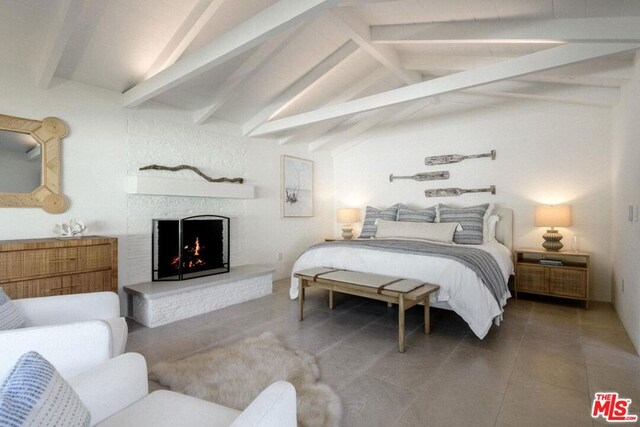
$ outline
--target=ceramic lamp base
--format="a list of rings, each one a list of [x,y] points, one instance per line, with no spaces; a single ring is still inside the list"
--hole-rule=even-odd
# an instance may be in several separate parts
[[[352,234],[353,229],[350,224],[345,224],[342,228],[342,235],[343,239],[348,240],[353,238],[353,232]]]
[[[558,231],[553,229],[550,229],[542,236],[545,241],[542,245],[545,250],[550,251],[559,251],[564,246],[560,241],[563,237]]]

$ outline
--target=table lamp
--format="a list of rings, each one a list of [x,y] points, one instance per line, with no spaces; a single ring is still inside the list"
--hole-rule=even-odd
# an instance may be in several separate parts
[[[550,227],[542,237],[546,241],[541,245],[548,251],[558,251],[564,246],[560,241],[563,236],[553,227],[566,227],[571,225],[571,210],[570,205],[538,205],[535,209],[535,216],[534,225],[538,227]]]
[[[360,213],[359,209],[353,208],[341,208],[337,210],[337,223],[343,224],[342,231],[342,235],[343,239],[347,240],[353,238],[352,227],[352,223],[360,221]]]

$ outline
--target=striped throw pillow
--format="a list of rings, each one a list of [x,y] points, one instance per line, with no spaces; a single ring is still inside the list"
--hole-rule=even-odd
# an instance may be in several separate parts
[[[398,209],[398,204],[395,205],[384,210],[381,210],[367,205],[365,216],[361,233],[359,238],[372,238],[376,236],[377,226],[375,223],[377,219],[381,219],[391,221],[396,221]]]
[[[90,426],[90,413],[77,394],[48,361],[39,354],[33,351],[22,355],[9,373],[0,387],[0,426],[14,427],[33,426],[50,426],[65,427]]]
[[[436,216],[436,208],[435,206],[423,209],[412,209],[405,205],[399,203],[398,210],[397,221],[408,222],[428,222],[432,223],[435,222]]]
[[[462,230],[457,230],[454,235],[453,242],[460,244],[470,244],[479,245],[484,242],[483,232],[485,219],[485,216],[489,211],[491,204],[485,204],[463,208],[453,207],[442,205],[438,205],[438,214],[439,222],[443,222],[458,223],[462,226]]]
[[[19,328],[24,326],[25,320],[11,299],[6,294],[2,288],[0,288],[0,331]]]

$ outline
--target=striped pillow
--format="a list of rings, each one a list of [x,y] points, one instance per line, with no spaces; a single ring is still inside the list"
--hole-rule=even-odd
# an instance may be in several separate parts
[[[25,320],[11,299],[6,294],[0,286],[0,331],[19,328],[24,326]]]
[[[9,373],[0,387],[0,426],[14,427],[31,426],[52,426],[63,427],[90,426],[90,413],[77,394],[48,361],[39,354],[32,351],[21,356]]]
[[[439,222],[454,222],[458,223],[462,226],[462,230],[457,230],[454,235],[453,242],[460,244],[470,244],[479,245],[484,242],[484,237],[483,233],[485,216],[489,211],[491,204],[485,204],[462,208],[448,206],[440,204],[438,207],[438,214]]]
[[[411,209],[407,206],[399,203],[398,208],[397,221],[410,222],[428,222],[432,223],[435,222],[436,216],[436,208],[435,206],[423,209]]]
[[[362,229],[359,238],[370,238],[375,237],[377,229],[375,222],[377,219],[381,219],[391,221],[397,221],[398,204],[395,205],[384,210],[382,210],[369,206],[367,206]]]

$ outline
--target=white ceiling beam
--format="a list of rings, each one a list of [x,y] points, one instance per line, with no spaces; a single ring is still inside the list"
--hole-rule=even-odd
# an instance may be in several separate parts
[[[371,26],[371,38],[374,43],[388,44],[397,43],[493,43],[516,42],[542,42],[546,41],[557,42],[588,43],[599,42],[620,43],[640,41],[640,17],[607,17],[602,18],[553,19],[543,20],[492,20],[484,21],[410,24]]]
[[[467,89],[478,86],[570,64],[617,53],[640,48],[640,44],[616,43],[600,43],[596,44],[569,44],[507,60],[497,64],[489,65],[472,70],[466,71],[369,96],[332,106],[324,107],[318,109],[265,123],[252,132],[252,136],[262,136],[339,117],[347,116],[362,112],[446,93]]]
[[[264,42],[271,37],[294,26],[325,9],[335,4],[340,0],[280,0],[258,13],[201,48],[183,57],[175,63],[148,79],[143,81],[123,94],[123,103],[125,107],[135,107],[152,98],[239,55]]]
[[[556,83],[614,87],[619,87],[632,77],[633,65],[631,61],[607,59],[594,59],[587,62],[571,65],[517,78],[526,81],[540,81]],[[418,70],[430,75],[441,76],[502,62],[510,57],[478,56],[439,55],[403,54],[399,56],[401,63],[406,69]]]
[[[273,101],[250,119],[243,126],[243,134],[247,135],[258,126],[275,117],[315,88],[341,64],[357,51],[360,47],[354,42],[350,40],[344,44],[328,56],[289,87]]]
[[[236,92],[236,88],[256,75],[264,65],[281,52],[305,27],[299,25],[298,28],[287,33],[282,33],[267,41],[262,45],[231,74],[212,97],[208,106],[194,112],[194,122],[197,124],[203,124],[223,106]]]
[[[415,114],[429,105],[439,104],[438,98],[431,98],[429,99],[423,99],[405,106],[395,106],[378,114],[372,116],[368,119],[357,123],[353,126],[342,133],[333,137],[327,144],[338,145],[332,149],[332,155],[335,156],[356,146],[362,143],[372,136],[369,134],[363,135],[376,126],[381,130],[393,123],[404,120]]]
[[[193,8],[183,21],[164,48],[156,58],[145,75],[145,80],[156,74],[178,60],[197,36],[220,8],[226,0],[197,0]]]
[[[58,8],[56,16],[51,21],[50,27],[45,41],[40,64],[36,70],[36,85],[41,88],[48,88],[62,57],[66,46],[75,28],[80,16],[84,0],[62,0]]]
[[[332,10],[331,12],[335,18],[335,22],[344,33],[359,45],[373,57],[401,80],[407,84],[414,84],[422,81],[422,76],[417,72],[404,69],[401,65],[398,56],[394,50],[384,46],[376,46],[371,41],[369,26],[351,11],[342,10]]]
[[[335,105],[358,97],[370,89],[373,85],[377,83],[389,74],[386,68],[381,67],[361,79],[344,91],[340,92],[337,96],[330,100],[326,105]],[[323,122],[306,128],[287,137],[280,140],[278,144],[282,145],[303,142],[314,140],[338,125],[340,125],[332,122]]]

